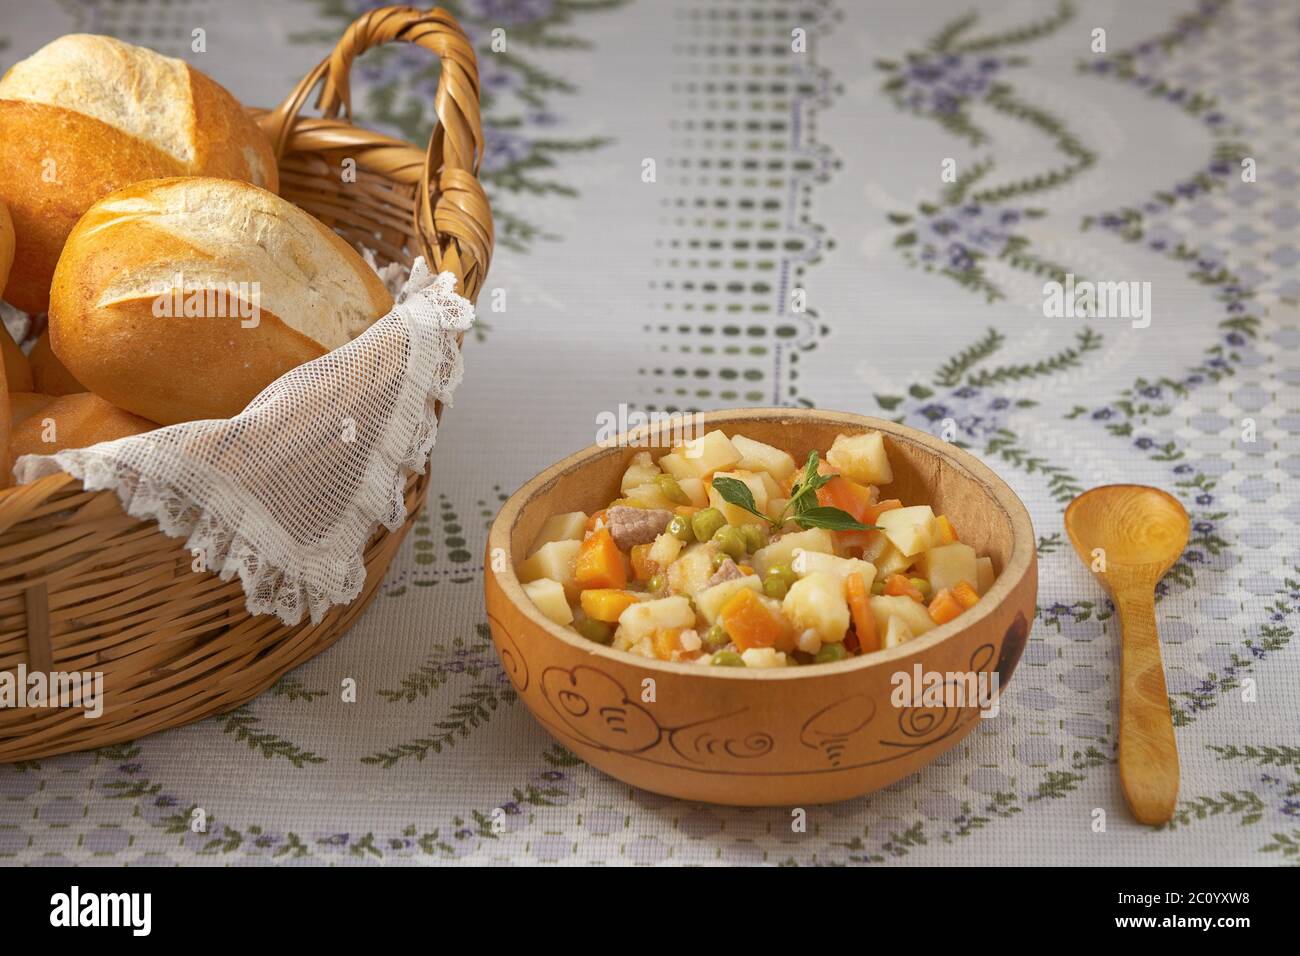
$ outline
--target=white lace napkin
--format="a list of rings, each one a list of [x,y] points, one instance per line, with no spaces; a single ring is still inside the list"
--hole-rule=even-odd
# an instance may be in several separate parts
[[[446,272],[434,277],[420,258],[396,298],[396,306],[356,340],[277,379],[234,418],[183,423],[82,449],[19,458],[14,470],[20,484],[62,470],[80,479],[88,490],[113,489],[130,515],[155,520],[166,535],[183,539],[203,565],[226,581],[239,574],[251,614],[274,613],[286,624],[297,624],[307,612],[316,623],[331,605],[350,602],[360,593],[365,575],[362,550],[379,523],[395,531],[406,517],[403,495],[406,471],[423,472],[436,436],[435,402],[449,403],[463,373],[457,337],[473,324],[473,305],[454,292],[455,276]]]

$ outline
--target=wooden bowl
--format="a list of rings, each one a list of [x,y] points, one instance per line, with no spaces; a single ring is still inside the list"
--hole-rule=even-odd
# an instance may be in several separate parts
[[[955,620],[898,647],[839,663],[770,670],[712,667],[647,659],[592,643],[546,619],[526,596],[513,570],[548,517],[557,513],[598,510],[616,495],[623,471],[641,447],[591,447],[560,462],[526,483],[506,502],[490,529],[485,579],[486,604],[496,649],[520,698],[555,738],[590,764],[627,783],[673,797],[720,804],[793,806],[841,800],[879,789],[916,771],[961,741],[981,718],[977,706],[894,706],[892,677],[898,673],[940,672],[950,688],[967,674],[995,675],[1004,688],[1022,654],[1034,616],[1037,584],[1036,541],[1027,510],[1010,488],[973,456],[924,432],[879,419],[819,410],[772,408],[712,412],[702,416],[704,427],[747,436],[786,449],[801,462],[813,448],[824,453],[838,433],[879,429],[884,435],[895,478],[886,493],[908,504],[927,503],[951,517],[962,540],[992,559],[999,578],[983,600]],[[668,448],[649,446],[656,457]]]

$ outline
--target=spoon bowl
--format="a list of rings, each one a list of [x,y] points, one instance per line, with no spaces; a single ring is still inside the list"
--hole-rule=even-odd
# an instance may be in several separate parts
[[[1137,485],[1109,485],[1093,489],[1076,498],[1068,507],[1065,516],[1066,530],[1080,555],[1091,567],[1095,548],[1103,548],[1107,567],[1140,567],[1152,569],[1157,580],[1172,567],[1186,546],[1190,530],[1190,521],[1183,507],[1174,497],[1159,489]],[[1099,574],[1104,584],[1108,576]]]
[[[1076,498],[1065,511],[1065,526],[1076,552],[1111,596],[1119,616],[1122,642],[1119,749],[1120,779],[1128,803],[1137,821],[1155,826],[1169,821],[1176,806],[1179,781],[1179,765],[1155,618],[1154,589],[1160,578],[1172,567],[1186,547],[1191,525],[1185,510],[1174,497],[1159,489],[1137,485],[1110,485],[1093,489]]]

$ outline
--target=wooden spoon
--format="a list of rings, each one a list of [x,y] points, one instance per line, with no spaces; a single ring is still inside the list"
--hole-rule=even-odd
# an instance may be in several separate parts
[[[1119,749],[1119,772],[1124,795],[1137,821],[1156,826],[1169,820],[1175,808],[1179,784],[1179,764],[1158,638],[1154,606],[1154,586],[1179,558],[1188,541],[1190,523],[1184,508],[1174,497],[1159,489],[1137,485],[1110,485],[1091,489],[1073,500],[1065,511],[1064,524],[1077,553],[1110,595],[1118,611],[1122,640]]]

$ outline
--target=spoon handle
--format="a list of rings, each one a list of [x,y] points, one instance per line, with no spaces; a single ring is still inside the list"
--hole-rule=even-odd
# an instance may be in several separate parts
[[[1179,785],[1179,763],[1156,624],[1153,590],[1143,587],[1121,592],[1116,597],[1122,635],[1119,753],[1119,773],[1125,797],[1136,819],[1143,824],[1158,825],[1169,820],[1175,809]]]

